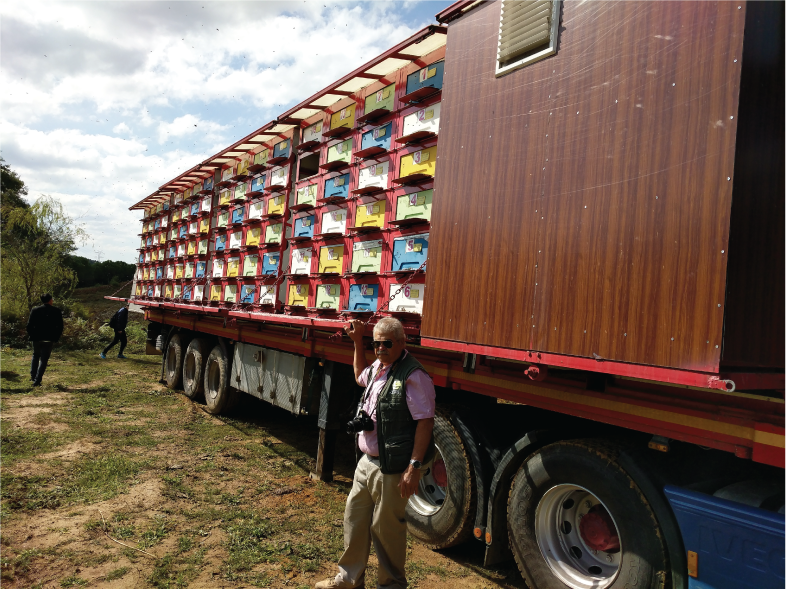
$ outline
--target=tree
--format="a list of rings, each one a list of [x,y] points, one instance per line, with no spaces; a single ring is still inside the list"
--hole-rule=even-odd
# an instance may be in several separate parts
[[[113,284],[113,278],[118,283],[132,280],[136,269],[135,265],[126,263],[121,261],[97,261],[75,255],[70,255],[66,257],[65,264],[77,273],[79,287],[89,287],[98,284]]]
[[[33,205],[13,207],[3,211],[5,227],[1,237],[2,243],[2,295],[4,312],[11,312],[24,317],[37,302],[40,295],[46,292],[52,293],[55,297],[64,298],[70,295],[77,283],[77,274],[65,264],[65,257],[76,249],[77,242],[83,242],[87,236],[83,229],[75,225],[73,219],[66,214],[58,200],[49,196],[42,196]]]
[[[4,163],[4,159],[0,157],[0,186],[1,190],[0,203],[3,209],[3,217],[5,217],[5,210],[18,207],[29,208],[30,206],[24,198],[28,194],[28,190],[24,183],[16,172],[12,171],[9,166]]]

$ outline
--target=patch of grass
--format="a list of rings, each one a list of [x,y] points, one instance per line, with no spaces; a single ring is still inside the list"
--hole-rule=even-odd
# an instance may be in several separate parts
[[[75,574],[66,577],[61,580],[60,584],[62,588],[85,587],[89,584],[88,580],[79,577]]]
[[[178,552],[183,553],[190,551],[194,547],[194,542],[192,538],[185,536],[181,536],[178,540]]]
[[[147,460],[137,461],[133,460],[124,455],[118,454],[83,459],[75,465],[73,481],[69,485],[70,499],[87,502],[110,499],[126,489],[127,483],[138,474],[140,470],[148,464]]]
[[[100,565],[110,561],[116,561],[117,559],[114,555],[110,554],[101,554],[97,555],[92,555],[80,562],[87,567],[92,567]]]
[[[61,504],[64,493],[62,487],[54,487],[49,484],[49,480],[40,476],[34,476],[26,477],[11,475],[6,473],[0,474],[1,485],[0,490],[3,501],[3,507],[9,512],[19,510],[33,511],[33,510],[57,508]]]
[[[231,581],[243,581],[242,573],[250,571],[257,564],[267,562],[278,561],[278,556],[283,553],[289,553],[291,549],[289,543],[279,543],[271,542],[269,538],[274,529],[270,521],[252,513],[229,523],[225,528],[229,540],[228,545],[229,556],[223,566],[224,576]]]
[[[154,524],[147,530],[142,533],[139,543],[140,548],[147,549],[155,545],[165,538],[169,530],[169,526],[165,517],[157,516],[154,521]]]
[[[438,566],[433,566],[425,564],[423,561],[417,560],[419,561],[407,561],[405,568],[408,584],[411,586],[416,586],[426,577],[433,574],[439,576],[440,579],[444,581],[450,574],[445,568]]]
[[[219,504],[230,506],[237,506],[241,504],[242,500],[240,495],[235,495],[224,493],[220,495]]]
[[[125,490],[128,482],[133,478],[149,463],[145,460],[135,461],[123,455],[108,455],[96,457],[89,457],[76,461],[69,466],[69,471],[61,477],[21,476],[2,474],[2,495],[4,506],[11,510],[38,510],[43,508],[52,509],[71,503],[96,501],[110,499]]]
[[[2,444],[3,462],[10,462],[50,452],[69,441],[72,437],[49,430],[36,430],[25,428],[13,428],[9,420],[1,420],[0,425],[0,440]]]
[[[123,577],[130,571],[130,567],[122,567],[111,571],[104,576],[104,581],[110,582],[118,579]]]
[[[89,531],[89,532],[97,530],[103,530],[104,528],[102,521],[95,519],[97,520],[89,520],[84,524],[85,530]]]
[[[2,579],[13,580],[18,574],[29,574],[31,562],[42,554],[41,550],[37,549],[29,549],[21,552],[16,556],[9,558],[4,555],[2,561]]]
[[[153,570],[147,580],[148,586],[155,588],[183,588],[187,587],[190,581],[196,577],[197,573],[195,569],[189,565],[182,569],[177,569],[181,563],[172,555],[167,555],[156,563]]]
[[[170,499],[183,498],[189,499],[194,497],[194,491],[183,483],[183,476],[162,475],[162,480],[165,485],[163,492],[164,495]]]
[[[296,568],[303,572],[311,572],[319,570],[324,555],[324,551],[320,546],[309,543],[293,544],[293,561]]]

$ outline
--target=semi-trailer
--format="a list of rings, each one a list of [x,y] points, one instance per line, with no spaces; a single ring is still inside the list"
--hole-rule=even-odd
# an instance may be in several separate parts
[[[149,352],[162,354],[162,380],[219,414],[245,393],[300,415],[316,415],[320,431],[316,475],[330,481],[336,434],[358,399],[352,372],[352,344],[340,331],[347,319],[400,318],[411,350],[437,386],[436,453],[407,509],[410,533],[435,550],[473,539],[486,544],[486,565],[513,558],[531,587],[784,587],[784,4],[773,2],[612,2],[506,1],[456,3],[437,15],[438,25],[429,26],[167,183],[132,207],[144,211],[138,269],[130,300],[146,310]]]

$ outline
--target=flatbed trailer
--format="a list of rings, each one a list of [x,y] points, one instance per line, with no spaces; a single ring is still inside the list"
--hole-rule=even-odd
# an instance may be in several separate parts
[[[218,413],[229,409],[242,391],[298,414],[318,415],[320,431],[316,476],[330,481],[336,433],[358,399],[352,371],[353,344],[340,332],[347,320],[397,316],[405,326],[409,347],[437,386],[436,455],[407,509],[411,534],[437,550],[474,538],[486,544],[486,565],[514,557],[531,587],[783,586],[784,350],[783,4],[759,2],[580,3],[575,2],[458,2],[438,15],[438,21],[158,189],[133,207],[145,211],[138,271],[131,300],[145,308],[151,353],[162,352],[162,380]]]

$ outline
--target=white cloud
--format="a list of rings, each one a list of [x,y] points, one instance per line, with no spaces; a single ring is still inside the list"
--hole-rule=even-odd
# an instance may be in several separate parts
[[[47,132],[39,131],[5,122],[0,125],[0,133],[3,137],[3,155],[25,181],[29,189],[29,200],[35,200],[43,194],[51,195],[60,199],[68,213],[83,224],[91,239],[78,253],[88,257],[94,257],[94,250],[101,250],[106,258],[132,262],[138,239],[140,213],[128,211],[129,206],[157,188],[163,179],[172,178],[202,156],[178,149],[155,155],[145,152],[145,143],[103,135],[89,135],[75,129],[57,129]]]
[[[2,98],[14,121],[35,122],[45,115],[59,114],[82,102],[93,103],[99,113],[145,105],[162,106],[196,98],[202,101],[249,101],[260,107],[277,107],[309,95],[415,31],[396,17],[396,6],[382,1],[359,5],[334,4],[327,8],[320,3],[225,3],[204,5],[186,2],[164,3],[59,3],[24,5],[7,2],[2,4],[3,86],[8,90]]]
[[[388,2],[347,3],[299,2],[27,2],[7,0],[0,5],[0,129],[3,158],[29,185],[31,199],[43,193],[59,197],[71,215],[82,217],[97,246],[87,246],[79,253],[91,257],[97,249],[107,258],[133,260],[141,214],[126,209],[159,186],[239,138],[406,37],[425,24],[445,3],[427,3],[422,17],[407,17],[412,3]]]
[[[227,127],[211,121],[204,121],[193,115],[189,114],[174,119],[171,123],[162,122],[158,124],[158,139],[159,143],[163,143],[169,139],[198,134],[205,137],[212,139],[222,136]]]

